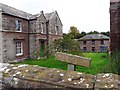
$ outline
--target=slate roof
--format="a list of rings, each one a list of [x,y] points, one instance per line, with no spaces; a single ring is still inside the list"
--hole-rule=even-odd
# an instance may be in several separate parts
[[[48,21],[49,20],[55,15],[53,14],[57,14],[58,17],[62,25],[63,25],[60,18],[59,17],[58,13],[56,12],[58,11],[56,11],[49,13],[45,13],[44,15]]]
[[[52,13],[45,13],[44,15],[48,21],[49,20],[50,20],[54,13],[55,12],[50,12]]]
[[[2,13],[9,14],[9,15],[12,15],[17,17],[19,17],[24,19],[30,20],[30,19],[36,19],[36,17],[38,17],[39,14],[32,15],[32,14],[22,11],[7,5],[0,3],[0,11],[2,11]],[[44,15],[47,20],[50,20],[54,14],[54,13],[58,13],[55,11],[56,12],[46,13]],[[60,19],[60,18],[59,19]],[[61,20],[60,20],[61,21]],[[62,23],[62,22],[61,23]]]
[[[36,17],[34,15],[27,13],[17,9],[4,4],[0,3],[0,11],[1,9],[3,13],[8,14],[22,18],[30,20],[28,19],[34,19]]]
[[[48,20],[49,20],[54,16],[52,15],[57,14],[58,16],[59,18],[59,16],[56,10],[55,12],[47,13],[44,14],[45,18]],[[33,16],[37,17],[41,14],[36,14]],[[59,19],[60,21],[62,25],[63,25],[60,19],[60,17]]]
[[[96,40],[101,39],[111,39],[109,37],[102,34],[89,34],[79,39],[80,40],[89,40],[98,39]]]
[[[44,15],[47,20],[50,20],[54,13],[55,12],[50,12],[52,13],[45,13]],[[37,17],[40,15],[38,14],[33,15],[36,17]]]

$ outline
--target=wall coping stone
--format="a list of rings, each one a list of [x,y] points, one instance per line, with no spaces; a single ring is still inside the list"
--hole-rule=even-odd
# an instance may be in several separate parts
[[[21,88],[69,88],[67,89],[74,88],[118,88],[116,89],[120,88],[120,81],[118,77],[120,77],[120,76],[115,74],[109,73],[102,73],[95,75],[86,74],[81,72],[71,71],[67,71],[54,68],[50,68],[42,67],[36,65],[18,64],[7,64],[3,63],[5,64],[0,64],[0,74],[2,74],[2,79],[0,76],[0,81],[4,83],[2,83],[4,87],[3,88],[10,86],[8,87]]]

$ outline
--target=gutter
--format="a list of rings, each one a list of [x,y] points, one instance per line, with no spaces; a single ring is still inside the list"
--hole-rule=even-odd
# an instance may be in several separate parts
[[[29,39],[30,41],[29,36],[29,30],[30,24],[28,20],[28,35],[27,33],[28,39],[28,59],[30,59],[30,46],[29,43],[30,45]]]

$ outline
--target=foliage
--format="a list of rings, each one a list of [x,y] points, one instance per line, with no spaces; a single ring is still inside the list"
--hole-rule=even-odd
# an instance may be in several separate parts
[[[39,53],[37,51],[33,51],[33,56],[34,58],[38,58],[39,57]]]
[[[39,52],[36,50],[33,51],[33,55],[32,53],[34,59],[39,59],[37,60],[45,58],[49,56],[49,53],[48,52],[51,47],[49,46],[45,48],[44,51],[41,51]]]
[[[63,52],[73,54],[82,55],[82,52],[80,50],[80,46],[79,42],[76,41],[78,40],[72,39],[68,36],[66,35],[62,38],[64,39],[59,39],[55,41],[54,42],[53,47],[54,45],[54,50],[55,48],[56,52]]]
[[[89,68],[78,66],[76,67],[76,71],[83,72],[89,74],[96,74],[102,72],[104,72],[104,67],[105,67],[107,62],[108,62],[107,54],[105,53],[84,53],[84,56],[90,58],[92,58],[91,67]],[[19,62],[19,64],[24,64],[37,65],[49,68],[57,68],[65,70],[67,70],[67,66],[68,64],[67,63],[56,60],[54,56],[50,56],[49,58],[38,60],[26,60],[22,62]]]
[[[99,34],[99,32],[97,31],[92,31],[88,33],[86,34]]]
[[[108,31],[106,32],[101,32],[101,34],[108,36],[110,36],[110,32]]]
[[[87,35],[87,33],[83,31],[80,33],[80,37],[85,37],[83,36]]]
[[[85,35],[90,34],[100,34],[98,33],[108,36],[110,36],[110,32],[109,31],[105,32],[91,31],[87,33],[83,31],[80,33],[78,29],[76,28],[78,27],[72,26],[71,25],[69,32],[70,33],[65,34],[64,32],[63,36],[71,37],[69,38],[74,39],[78,39],[85,36]]]
[[[117,52],[113,52],[110,57],[109,61],[106,67],[108,69],[105,69],[105,72],[110,72],[115,73],[120,75],[120,71],[119,73],[120,67],[120,51],[115,51]]]
[[[69,31],[68,36],[72,39],[79,39],[80,38],[80,34],[78,29],[76,28],[78,27],[71,26]]]

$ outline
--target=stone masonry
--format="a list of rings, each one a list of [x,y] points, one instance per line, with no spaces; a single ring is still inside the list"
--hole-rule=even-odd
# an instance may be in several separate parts
[[[110,45],[111,51],[113,51],[120,50],[120,0],[110,0],[110,33],[111,41]]]
[[[4,64],[0,64],[0,67],[2,67],[0,71],[0,74],[2,74],[2,77],[0,77],[0,84],[2,84],[2,89],[12,89],[16,88],[27,89],[36,89],[45,88],[45,90],[49,88],[57,90],[57,88],[61,90],[62,89],[68,90],[85,89],[101,90],[105,89],[115,90],[119,90],[120,86],[120,79],[119,81],[120,76],[116,74],[108,73],[100,73],[96,75],[91,75],[80,72],[70,71],[68,71],[57,69],[54,68],[54,69],[42,67],[36,65],[32,65],[20,64],[19,65],[15,64],[8,64],[2,63]]]
[[[67,62],[69,64],[78,65],[79,66],[90,67],[91,62],[91,58],[86,58],[81,56],[69,54],[60,52],[56,52],[56,59],[59,60],[63,62]]]
[[[2,29],[2,20],[1,22],[2,18],[2,14],[0,9],[0,62],[2,62],[2,31],[1,33]]]

